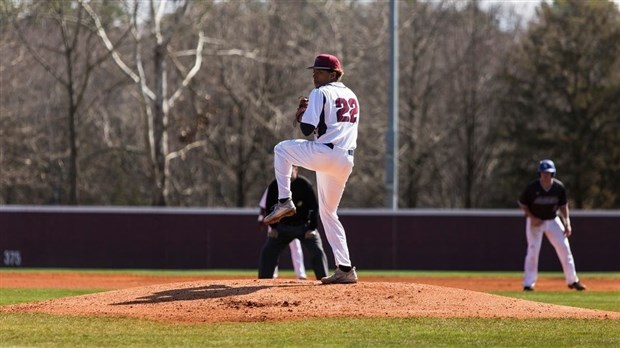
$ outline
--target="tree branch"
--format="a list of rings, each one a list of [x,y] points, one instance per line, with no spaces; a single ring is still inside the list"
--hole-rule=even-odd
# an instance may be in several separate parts
[[[183,81],[181,86],[175,91],[168,101],[169,107],[173,107],[175,102],[180,96],[184,88],[188,86],[189,82],[193,79],[201,68],[202,58],[202,52],[204,44],[204,35],[202,31],[200,31],[199,34],[198,44],[196,50],[194,67],[193,65],[192,69],[188,73]]]
[[[187,145],[181,149],[173,152],[168,153],[165,158],[166,158],[166,164],[170,161],[175,158],[180,157],[183,159],[185,159],[186,154],[193,149],[206,146],[209,143],[205,140],[200,140],[202,141],[196,141]]]
[[[79,0],[80,5],[84,8],[93,20],[96,26],[98,35],[102,40],[105,46],[111,54],[113,59],[119,68],[131,79],[136,83],[140,83],[143,90],[146,95],[151,99],[155,99],[155,94],[150,90],[146,84],[142,83],[141,77],[132,71],[123,61],[118,54],[112,43],[109,39],[105,30],[102,26],[99,18],[89,5],[83,0]]]

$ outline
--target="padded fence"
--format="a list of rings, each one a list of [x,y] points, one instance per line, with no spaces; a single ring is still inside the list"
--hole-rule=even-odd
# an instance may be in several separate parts
[[[199,269],[252,269],[257,267],[260,250],[266,237],[257,227],[257,209],[151,208],[121,207],[68,207],[2,206],[0,210],[0,267]],[[519,210],[397,210],[344,209],[338,212],[346,229],[352,261],[360,269],[453,270],[521,271],[526,248],[525,220]],[[620,211],[572,211],[571,217],[574,233],[570,240],[578,271],[620,271]],[[540,256],[540,271],[561,271],[561,266],[550,244],[545,239]],[[331,250],[321,230],[330,268],[334,268]],[[281,267],[289,268],[291,264],[287,248],[281,257]]]

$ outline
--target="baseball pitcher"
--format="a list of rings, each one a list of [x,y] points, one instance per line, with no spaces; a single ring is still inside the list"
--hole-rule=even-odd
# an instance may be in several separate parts
[[[316,57],[314,64],[307,68],[313,71],[313,80],[315,88],[311,91],[307,100],[302,99],[295,117],[299,121],[302,133],[307,136],[314,133],[314,140],[310,141],[305,139],[285,140],[276,145],[274,149],[274,166],[278,189],[279,202],[272,213],[265,218],[266,223],[271,224],[295,213],[295,206],[291,199],[290,181],[292,166],[299,166],[316,172],[320,217],[323,224],[326,236],[334,254],[336,269],[333,275],[320,279],[323,284],[354,283],[358,280],[355,267],[351,263],[345,231],[337,215],[337,211],[345,186],[354,166],[354,152],[356,145],[360,115],[360,107],[357,96],[340,81],[344,73],[341,63],[337,57],[327,54],[321,54]]]

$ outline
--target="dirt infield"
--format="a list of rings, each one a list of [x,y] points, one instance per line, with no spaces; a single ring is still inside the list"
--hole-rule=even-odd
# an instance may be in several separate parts
[[[519,289],[519,280],[515,278],[460,278],[420,277],[406,278],[366,277],[359,284],[325,286],[316,281],[301,281],[290,279],[266,280],[196,276],[187,277],[167,276],[52,273],[0,273],[0,287],[23,288],[94,288],[115,290],[99,293],[39,302],[0,307],[0,311],[18,312],[22,311],[77,315],[126,316],[160,321],[189,323],[293,320],[317,317],[488,317],[523,318],[592,318],[620,320],[620,313],[546,304],[489,294],[480,291]],[[587,279],[588,291],[620,291],[620,280]],[[567,289],[562,279],[539,279],[538,291]]]
[[[187,276],[148,275],[130,274],[118,274],[50,272],[0,272],[0,287],[21,288],[62,288],[85,289],[89,288],[102,289],[118,289],[159,284],[211,280],[228,280],[253,279],[247,276],[215,276],[211,275]],[[520,279],[512,277],[493,277],[489,276],[469,277],[416,276],[408,277],[368,276],[362,275],[360,279],[364,282],[392,282],[417,283],[450,287],[478,291],[513,291],[521,289]],[[620,279],[598,278],[581,279],[588,287],[588,291],[620,291]],[[535,288],[539,291],[555,291],[568,290],[563,279],[559,277],[549,277],[541,276]]]

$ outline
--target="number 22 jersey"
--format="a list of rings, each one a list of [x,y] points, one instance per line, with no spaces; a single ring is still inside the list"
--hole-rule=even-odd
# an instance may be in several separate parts
[[[310,94],[308,107],[304,114],[301,122],[310,124],[316,127],[315,136],[315,141],[322,143],[330,143],[337,147],[345,149],[355,149],[356,145],[360,112],[359,103],[355,94],[341,82],[332,82],[318,88],[313,89]]]

